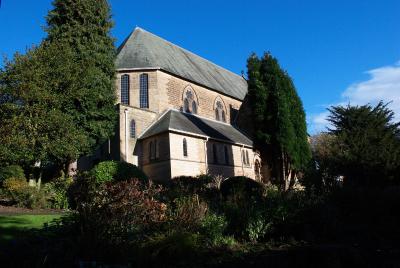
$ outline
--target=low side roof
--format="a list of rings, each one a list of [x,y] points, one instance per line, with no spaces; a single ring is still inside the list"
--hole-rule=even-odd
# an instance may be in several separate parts
[[[217,65],[199,56],[146,31],[137,27],[133,32],[122,44],[119,48],[116,63],[117,69],[154,68],[159,68],[168,72],[205,86],[237,99],[243,100],[247,92],[247,83],[244,78]]]
[[[215,139],[237,144],[243,144],[249,146],[253,146],[252,141],[240,131],[229,124],[207,119],[191,114],[181,112],[174,110],[168,110],[161,118],[142,134],[139,138],[144,139],[163,132],[172,131],[190,133],[208,137],[212,139]]]

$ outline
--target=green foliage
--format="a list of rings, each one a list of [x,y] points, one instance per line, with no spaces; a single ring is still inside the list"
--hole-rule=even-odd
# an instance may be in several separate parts
[[[203,218],[203,219],[200,224],[200,232],[203,236],[205,238],[206,242],[212,246],[216,246],[219,245],[224,244],[228,241],[225,237],[225,233],[227,225],[227,223],[226,218],[222,215],[218,215],[214,213],[210,212]]]
[[[184,196],[174,199],[172,203],[169,208],[168,218],[172,228],[176,230],[181,231],[193,232],[197,230],[206,216],[208,210],[208,206],[204,201],[200,200],[198,194],[194,194],[190,196]]]
[[[91,171],[91,173],[95,179],[97,183],[101,183],[100,184],[113,181],[118,182],[116,181],[121,181],[136,178],[145,181],[149,180],[148,179],[141,169],[134,165],[126,162],[120,161],[104,161],[95,166]]]
[[[70,162],[82,155],[90,152],[113,134],[114,126],[116,122],[114,82],[114,64],[115,48],[109,34],[111,26],[108,1],[87,1],[54,1],[54,10],[50,11],[48,18],[48,37],[39,45],[27,51],[26,55],[15,54],[13,61],[6,61],[0,73],[0,125],[0,163],[18,163],[30,166],[39,161],[43,162],[50,161],[64,167]]]
[[[264,185],[254,180],[247,177],[241,176],[232,177],[222,182],[220,190],[223,196],[227,199],[235,200],[235,202],[239,202],[253,200],[261,199],[264,192]]]
[[[11,166],[1,167],[0,170],[0,187],[2,183],[5,179],[11,178],[21,179],[25,180],[25,176],[24,171],[21,166],[15,165],[9,165]]]
[[[44,192],[34,187],[29,186],[29,185],[25,179],[13,178],[7,178],[3,183],[4,190],[6,194],[11,200],[16,205],[19,207],[23,207],[35,209],[36,208],[47,208],[47,201]]]
[[[290,174],[294,175],[295,173],[304,169],[311,158],[310,150],[308,145],[306,128],[305,115],[301,100],[297,94],[293,83],[287,72],[283,71],[280,67],[277,60],[267,52],[262,58],[258,58],[255,54],[251,55],[247,62],[248,72],[248,94],[251,105],[252,118],[254,119],[255,146],[261,153],[262,158],[272,169],[273,176],[278,184],[283,184],[290,179],[293,183],[293,177],[289,178]]]
[[[345,184],[350,185],[361,185],[365,186],[389,183],[400,183],[400,127],[400,123],[393,123],[394,115],[393,111],[389,110],[386,105],[381,102],[374,107],[369,105],[359,106],[339,106],[333,107],[329,110],[331,114],[328,119],[332,124],[333,128],[329,130],[332,139],[328,148],[329,152],[325,161],[330,164],[330,170],[331,174],[336,176],[343,175]]]
[[[48,205],[50,208],[61,209],[68,209],[69,207],[68,191],[73,181],[72,178],[68,178],[60,177],[62,178],[58,178],[53,181],[44,184],[42,189],[46,195],[47,201],[48,201]]]
[[[146,235],[158,229],[160,224],[166,220],[166,205],[156,199],[161,189],[150,182],[134,179],[112,183],[106,183],[101,185],[97,185],[90,176],[86,177],[81,175],[76,182],[71,193],[72,197],[77,205],[77,210],[80,216],[80,221],[81,227],[84,232],[87,243],[93,243],[97,245],[119,245],[144,239]]]
[[[50,11],[47,17],[47,41],[53,44],[61,44],[67,47],[71,52],[70,59],[73,63],[73,69],[65,71],[62,77],[71,82],[65,85],[65,97],[63,101],[63,112],[72,117],[80,132],[85,135],[85,139],[92,149],[100,144],[113,134],[117,114],[114,107],[115,97],[114,84],[115,68],[114,63],[116,50],[114,46],[114,39],[109,36],[112,26],[110,7],[106,0],[85,0],[81,1],[67,0],[55,0],[53,3],[54,9]]]

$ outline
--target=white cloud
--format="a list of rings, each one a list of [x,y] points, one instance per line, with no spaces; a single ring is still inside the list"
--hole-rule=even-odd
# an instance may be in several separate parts
[[[389,107],[391,109],[395,112],[395,120],[400,122],[400,61],[393,65],[385,66],[364,72],[369,75],[368,79],[364,81],[354,83],[347,88],[341,95],[341,101],[333,105],[344,105],[348,104],[353,105],[376,104],[381,100],[386,103],[390,102]],[[312,134],[326,129],[328,123],[326,119],[329,113],[325,111],[319,114],[311,115],[309,119],[310,131]]]

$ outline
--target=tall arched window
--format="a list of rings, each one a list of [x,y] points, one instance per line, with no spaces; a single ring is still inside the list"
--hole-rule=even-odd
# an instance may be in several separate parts
[[[217,148],[216,144],[213,144],[213,155],[214,163],[217,164],[218,164],[219,160],[218,162],[218,155]]]
[[[183,140],[183,156],[186,157],[188,156],[187,145],[187,141],[185,137]]]
[[[121,76],[121,104],[129,105],[129,97],[130,83],[130,79],[128,74],[125,74]]]
[[[224,107],[221,101],[217,101],[215,111],[215,116],[217,121],[227,122],[226,121],[226,117],[224,109]]]
[[[136,125],[135,120],[131,120],[130,127],[130,137],[132,138],[136,138]]]
[[[193,101],[192,104],[192,112],[193,114],[197,114],[197,105],[195,101]]]
[[[225,162],[226,165],[229,165],[229,157],[228,150],[227,146],[224,146],[224,150]]]
[[[140,108],[149,108],[148,91],[148,74],[141,74],[140,77],[140,92],[139,96],[140,100]]]
[[[246,164],[249,165],[250,165],[249,159],[249,155],[247,149],[246,152]]]

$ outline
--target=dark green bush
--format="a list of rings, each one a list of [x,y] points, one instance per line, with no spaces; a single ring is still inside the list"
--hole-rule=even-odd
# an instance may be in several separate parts
[[[50,208],[61,209],[68,209],[69,207],[69,199],[67,194],[70,187],[73,181],[72,178],[65,178],[61,177],[54,180],[43,185],[43,190],[46,194],[47,199],[49,204],[48,204]]]
[[[242,202],[248,200],[258,200],[262,199],[265,189],[264,185],[254,180],[247,177],[241,176],[232,177],[222,182],[220,190],[224,198],[227,199],[235,200],[238,202]]]
[[[144,172],[134,165],[126,162],[118,161],[104,161],[95,166],[91,171],[91,175],[95,178],[96,182],[101,184],[106,182],[115,181],[114,182],[127,180],[135,178],[142,180],[148,180],[148,179]]]
[[[203,219],[200,224],[200,232],[203,236],[208,244],[212,246],[214,246],[222,244],[226,241],[225,237],[225,233],[227,225],[227,223],[226,218],[222,215],[218,215],[214,213],[209,212]]]
[[[11,166],[1,167],[0,170],[0,187],[2,183],[2,182],[7,179],[9,178],[24,179],[25,179],[25,176],[24,171],[21,166],[15,165],[9,165]]]

